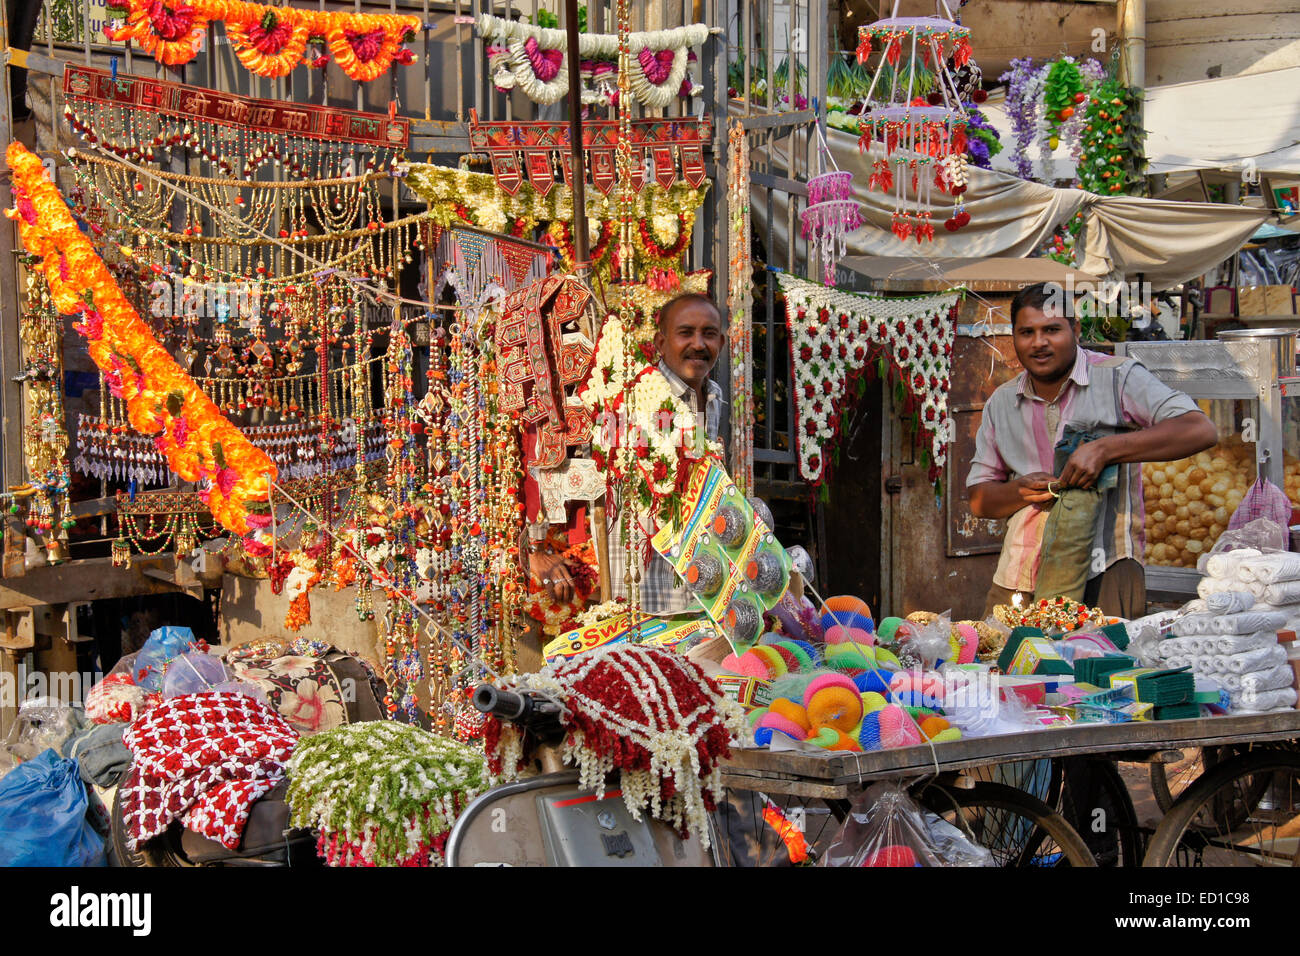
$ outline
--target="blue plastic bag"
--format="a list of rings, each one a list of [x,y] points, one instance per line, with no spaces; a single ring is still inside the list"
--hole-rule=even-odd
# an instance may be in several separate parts
[[[0,866],[105,866],[106,862],[104,843],[87,818],[88,798],[75,760],[61,758],[50,748],[35,758],[19,765],[0,780]]]
[[[133,677],[137,685],[151,692],[161,691],[164,671],[169,662],[183,653],[194,650],[203,650],[189,627],[165,626],[153,631],[135,658]]]

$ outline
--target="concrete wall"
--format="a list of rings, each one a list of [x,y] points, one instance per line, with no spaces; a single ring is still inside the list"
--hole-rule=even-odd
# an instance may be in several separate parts
[[[354,587],[337,592],[327,586],[311,591],[311,622],[297,632],[288,631],[283,625],[290,601],[285,594],[272,594],[269,580],[225,575],[223,579],[219,626],[220,643],[228,646],[266,638],[288,640],[298,637],[330,641],[342,650],[357,652],[376,666],[383,660],[382,643],[375,621],[361,622],[355,609],[356,593]],[[377,613],[382,613],[383,599],[381,593],[376,603]]]

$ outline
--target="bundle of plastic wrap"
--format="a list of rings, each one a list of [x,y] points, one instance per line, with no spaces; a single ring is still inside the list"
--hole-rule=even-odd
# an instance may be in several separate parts
[[[1266,586],[1286,582],[1300,581],[1300,553],[1284,552],[1261,554],[1239,561],[1236,565],[1238,577],[1245,582],[1257,582]],[[1220,556],[1225,558],[1240,552],[1235,551]]]
[[[1283,613],[1269,611],[1267,612],[1251,610],[1233,614],[1215,614],[1209,613],[1188,615],[1180,619],[1173,625],[1172,632],[1177,636],[1188,636],[1214,634],[1232,635],[1253,633],[1261,631],[1275,632],[1283,627],[1288,619]]]

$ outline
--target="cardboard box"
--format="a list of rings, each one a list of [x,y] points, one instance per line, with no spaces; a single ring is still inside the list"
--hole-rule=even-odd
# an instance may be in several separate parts
[[[758,678],[745,676],[723,675],[714,678],[723,694],[750,710],[765,707],[772,702],[771,682]]]

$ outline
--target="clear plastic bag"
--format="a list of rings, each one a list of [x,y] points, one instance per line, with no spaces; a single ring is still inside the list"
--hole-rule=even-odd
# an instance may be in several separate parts
[[[900,627],[896,654],[904,668],[934,669],[938,661],[951,657],[951,611],[946,611],[926,625],[908,621],[906,628]]]
[[[17,718],[4,743],[4,749],[15,763],[31,760],[47,749],[58,751],[66,741],[85,726],[81,716],[70,706],[52,698],[45,697],[26,701],[19,708]]]
[[[833,867],[858,866],[891,867],[991,866],[995,863],[989,851],[974,844],[958,830],[935,816],[924,812],[897,783],[883,782],[870,786],[854,802],[850,812],[821,861],[821,865]]]
[[[1287,533],[1292,513],[1292,507],[1285,491],[1261,476],[1252,486],[1229,519],[1227,531],[1242,530],[1258,521],[1267,521],[1278,528],[1277,549],[1287,550]]]
[[[220,658],[205,653],[188,652],[177,656],[168,663],[163,679],[162,692],[164,699],[211,690],[215,686],[230,680],[235,674]]]
[[[167,626],[154,630],[135,658],[134,681],[147,691],[162,691],[164,670],[173,658],[190,651],[207,651],[206,643],[196,639],[191,629],[187,627]]]

